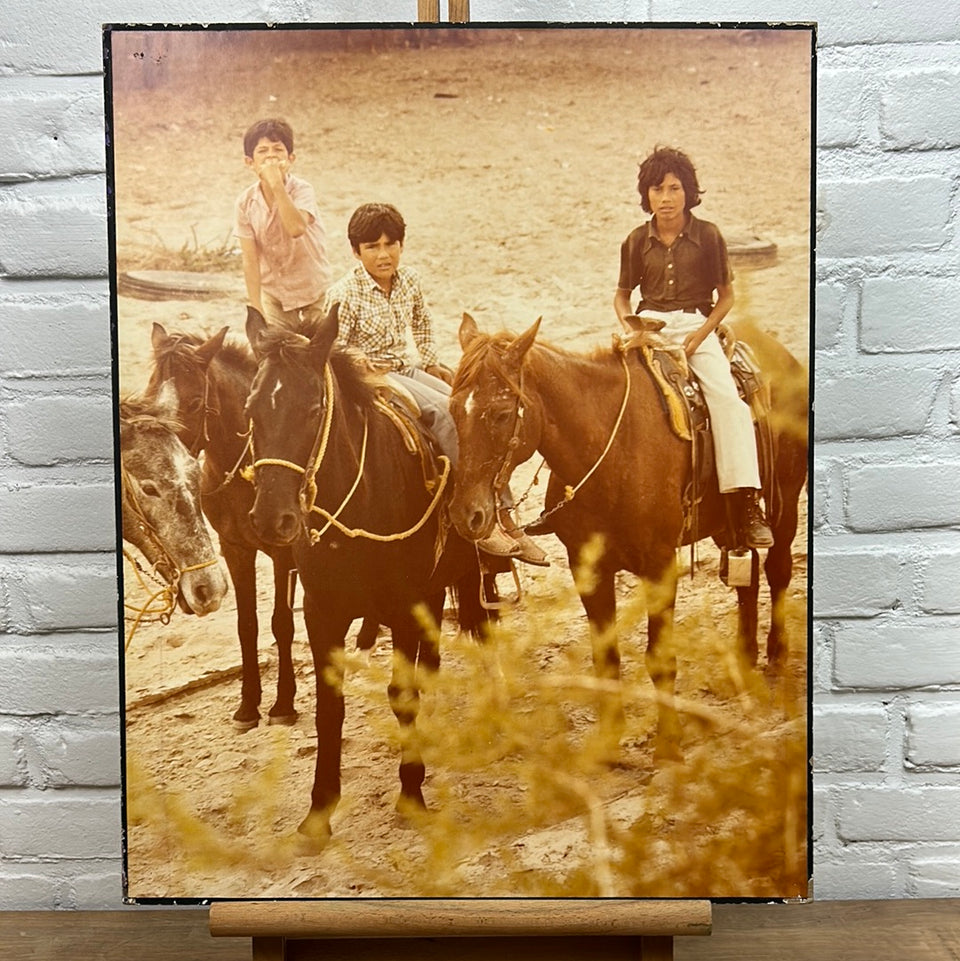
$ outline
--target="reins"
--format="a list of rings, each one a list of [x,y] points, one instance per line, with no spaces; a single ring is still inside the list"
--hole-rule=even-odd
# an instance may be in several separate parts
[[[599,468],[609,453],[617,436],[627,409],[632,386],[631,374],[625,353],[620,350],[619,355],[625,376],[625,390],[618,414],[609,437],[603,450],[595,462],[576,485],[566,485],[564,489],[564,499],[548,511],[541,514],[539,520],[543,521],[572,501],[587,482]],[[494,489],[499,492],[508,480],[513,468],[510,465],[511,454],[519,445],[523,419],[523,405],[522,396],[518,392],[517,418],[515,422],[514,432],[508,443],[503,462],[494,480]],[[529,492],[529,488],[521,497],[517,503],[523,502]],[[539,467],[530,486],[537,482]],[[521,389],[522,387],[522,369],[521,371]]]
[[[124,606],[126,610],[134,613],[133,626],[126,636],[125,651],[129,648],[134,635],[142,622],[147,618],[158,620],[164,625],[168,624],[176,606],[180,581],[183,575],[217,565],[218,561],[216,557],[201,563],[181,568],[177,565],[158,532],[145,515],[136,496],[128,472],[121,466],[122,498],[137,519],[138,526],[159,554],[160,560],[154,563],[148,575],[161,585],[156,591],[146,583],[144,572],[137,560],[124,548],[123,555],[130,563],[136,574],[140,586],[149,596],[140,607],[125,601]],[[172,573],[169,579],[159,573],[158,564],[164,560]]]
[[[379,534],[360,528],[349,528],[339,520],[339,516],[347,506],[358,488],[364,472],[369,431],[369,413],[364,411],[364,427],[357,472],[352,485],[338,507],[332,513],[316,504],[317,493],[316,476],[327,451],[334,414],[334,393],[331,369],[329,363],[324,366],[324,417],[306,467],[281,458],[260,458],[253,461],[249,479],[253,480],[253,472],[260,466],[276,466],[286,468],[304,476],[299,493],[299,504],[302,515],[317,514],[326,521],[322,528],[311,530],[309,535],[312,546],[318,543],[331,527],[352,539],[360,538],[385,543],[403,540],[413,536],[423,528],[441,502],[451,471],[451,464],[448,457],[440,455],[443,469],[432,498],[424,513],[416,523],[404,531],[391,534]],[[253,429],[251,423],[250,444],[253,440]]]

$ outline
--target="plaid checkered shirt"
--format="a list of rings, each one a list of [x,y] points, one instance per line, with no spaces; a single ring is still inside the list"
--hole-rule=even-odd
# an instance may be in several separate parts
[[[438,364],[438,357],[434,346],[431,317],[423,297],[418,274],[411,268],[399,266],[389,297],[360,264],[354,269],[331,287],[327,296],[327,308],[339,300],[339,345],[360,349],[373,362],[399,372],[409,371],[411,366],[407,344],[407,329],[411,332],[421,360],[420,366],[427,367]]]

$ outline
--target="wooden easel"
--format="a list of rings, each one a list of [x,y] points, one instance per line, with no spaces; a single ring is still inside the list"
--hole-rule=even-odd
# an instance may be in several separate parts
[[[627,899],[578,900],[552,899],[401,899],[262,902],[218,902],[211,905],[208,922],[212,936],[252,938],[252,961],[384,961],[450,961],[487,961],[491,958],[533,961],[584,961],[602,956],[605,961],[673,961],[673,937],[711,934],[713,905],[708,901],[631,900]],[[418,0],[418,21],[440,23],[440,0]],[[469,23],[469,0],[448,0],[449,18],[452,23]]]
[[[253,961],[304,961],[321,958],[325,961],[404,961],[481,961],[524,957],[525,961],[582,961],[600,957],[608,961],[672,961],[674,936],[711,934],[712,908],[710,901],[669,901],[533,899],[380,899],[376,900],[257,902],[220,902],[211,904],[209,922],[212,936],[253,938]]]

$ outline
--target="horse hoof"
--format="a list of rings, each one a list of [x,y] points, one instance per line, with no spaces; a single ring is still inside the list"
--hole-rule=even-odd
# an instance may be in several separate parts
[[[312,809],[298,827],[295,842],[298,853],[304,855],[315,855],[321,853],[332,838],[332,830],[330,824],[333,806],[324,810]]]
[[[267,714],[267,725],[277,725],[292,726],[296,724],[299,718],[299,713],[295,712],[288,714]]]
[[[241,710],[238,710],[232,718],[232,723],[235,730],[240,733],[244,733],[257,727],[259,723],[259,714],[257,713],[252,717],[243,713]]]
[[[400,794],[396,804],[396,811],[402,818],[414,820],[429,812],[422,793],[418,791],[415,795]]]
[[[673,743],[657,743],[654,753],[654,763],[679,763],[683,761],[683,755],[681,750]]]

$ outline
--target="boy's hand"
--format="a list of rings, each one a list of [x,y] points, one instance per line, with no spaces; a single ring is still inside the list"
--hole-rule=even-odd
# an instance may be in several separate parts
[[[260,167],[258,171],[258,175],[263,183],[271,189],[276,189],[283,186],[286,170],[286,164],[276,160],[271,159],[264,162]]]
[[[425,372],[445,382],[448,386],[452,386],[453,382],[453,373],[447,367],[440,365],[432,365],[425,368]]]

